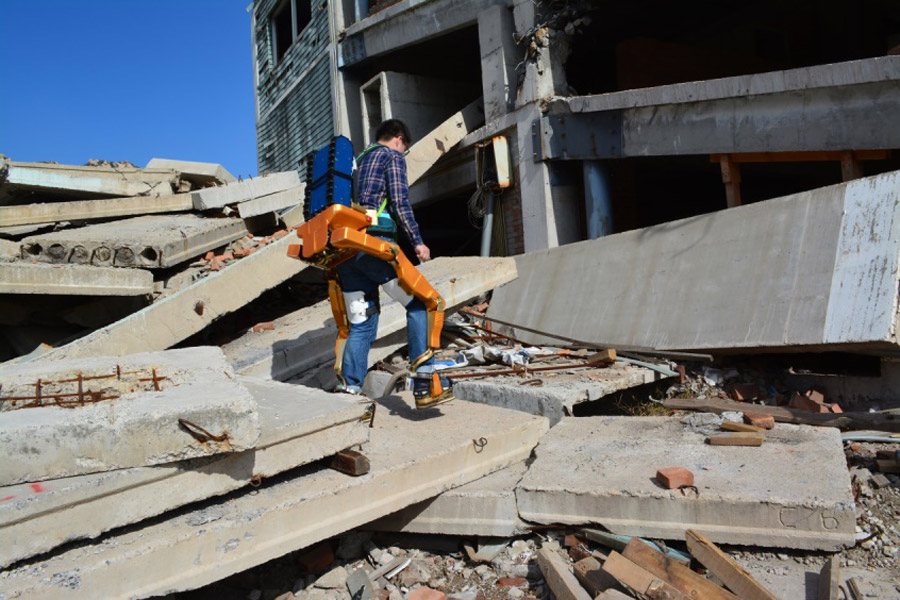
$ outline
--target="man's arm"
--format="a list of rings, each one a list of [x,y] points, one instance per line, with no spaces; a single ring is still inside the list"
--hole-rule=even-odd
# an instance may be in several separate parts
[[[386,184],[390,200],[394,206],[394,211],[409,242],[416,248],[416,252],[420,259],[427,260],[420,255],[419,246],[424,246],[409,200],[409,191],[405,159],[398,152],[392,152],[386,170]]]

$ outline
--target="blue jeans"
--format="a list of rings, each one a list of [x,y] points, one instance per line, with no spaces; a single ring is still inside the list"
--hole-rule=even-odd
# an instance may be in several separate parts
[[[360,324],[351,324],[343,355],[342,374],[346,387],[350,390],[358,392],[362,385],[368,369],[368,356],[370,348],[376,337],[379,317],[379,313],[375,312]],[[359,291],[377,298],[378,287],[396,278],[396,272],[390,264],[373,256],[360,252],[353,258],[339,265],[337,269],[342,291],[347,292]],[[427,351],[427,311],[425,305],[418,299],[414,298],[406,305],[407,317],[407,333],[409,356],[411,362]],[[432,364],[433,358],[422,364],[428,365]]]

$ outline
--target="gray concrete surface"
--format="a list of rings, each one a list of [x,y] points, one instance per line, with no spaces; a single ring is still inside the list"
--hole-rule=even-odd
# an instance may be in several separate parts
[[[564,419],[542,439],[535,458],[516,491],[520,517],[534,523],[599,524],[616,534],[682,540],[686,530],[693,527],[717,543],[825,550],[833,550],[855,543],[856,512],[840,435],[838,429],[778,424],[760,447],[724,447],[705,444],[705,434],[692,430],[676,417],[585,417]],[[698,493],[665,489],[653,479],[658,468],[682,466],[693,472]]]
[[[658,376],[654,371],[641,367],[617,363],[607,368],[579,369],[568,373],[564,371],[536,373],[526,378],[515,376],[501,376],[472,379],[461,379],[453,385],[454,395],[460,399],[512,409],[547,417],[553,426],[565,416],[571,416],[575,405],[596,400],[618,391],[656,381]],[[542,382],[541,386],[521,385],[524,380],[539,378]]]
[[[108,354],[119,355],[145,351],[164,350],[193,335],[220,317],[244,306],[266,291],[306,268],[311,268],[306,263],[286,257],[287,245],[293,242],[291,236],[286,236],[249,256],[199,280],[183,290],[166,297],[110,325],[42,355],[38,360],[52,360]]]
[[[187,349],[113,357],[95,357],[55,363],[23,363],[4,367],[0,376],[0,446],[5,450],[0,472],[0,484],[8,485],[139,466],[153,465],[253,448],[260,434],[256,403],[245,388],[235,378],[219,347],[198,347]],[[224,441],[199,441],[179,425],[182,418],[215,435],[228,434]],[[101,400],[77,405],[78,397]],[[43,400],[41,406],[32,406],[38,393]],[[54,403],[60,400],[71,403],[67,407]]]
[[[235,177],[220,164],[157,158],[152,158],[145,167],[149,169],[170,169],[178,172],[183,180],[185,179],[198,186],[219,183],[227,183],[236,181]]]
[[[411,186],[427,172],[439,158],[447,153],[469,133],[484,122],[484,114],[481,97],[455,113],[414,143],[406,157],[408,182]]]
[[[415,504],[368,524],[362,528],[368,530],[466,536],[513,537],[527,532],[527,524],[519,518],[514,490],[528,468],[523,461],[462,486],[448,490],[434,498]]]
[[[32,236],[22,239],[22,258],[51,263],[72,263],[122,267],[162,268],[179,264],[247,235],[247,229],[242,219],[232,218],[205,218],[198,215],[162,215],[144,216]]]
[[[304,198],[305,184],[282,191],[245,201],[237,205],[237,211],[241,218],[247,218],[281,210],[295,206],[302,205]]]
[[[84,166],[9,161],[6,178],[0,188],[0,204],[7,204],[17,199],[37,193],[44,197],[60,196],[77,197],[109,197],[170,195],[179,190],[179,179],[177,173],[170,169],[143,169],[132,167]]]
[[[0,581],[0,595],[16,593],[20,598],[138,598],[196,588],[349,530],[525,459],[547,427],[547,420],[518,412],[458,401],[427,411],[415,412],[410,395],[382,399],[365,453],[372,463],[370,473],[354,478],[335,471],[309,469],[224,501],[210,502],[163,520],[103,538],[98,544],[67,549],[11,569]],[[479,451],[471,440],[484,437],[487,442]]]
[[[151,467],[140,467],[46,481],[36,488],[29,483],[0,488],[0,539],[0,567],[50,550],[64,543],[83,538],[92,538],[112,529],[144,520],[189,503],[224,494],[247,485],[257,477],[262,479],[319,459],[368,440],[369,424],[360,420],[365,408],[356,396],[327,393],[319,390],[276,382],[240,378],[258,405],[260,437],[255,449]]]
[[[33,204],[6,206],[0,206],[0,227],[8,227],[33,224],[102,219],[187,211],[193,208],[190,194],[174,194],[165,196],[112,198],[93,200],[78,200],[63,202],[45,202]]]
[[[297,171],[288,171],[245,180],[240,182],[232,182],[221,186],[206,188],[192,192],[193,205],[196,210],[205,210],[218,208],[243,202],[300,186],[301,182]]]
[[[810,350],[836,349],[896,352],[897,294],[900,266],[900,172],[895,171],[842,184],[517,257],[518,279],[494,291],[489,315],[546,332],[613,346],[647,346],[659,349],[774,349]],[[534,343],[559,343],[522,331],[516,336]]]
[[[261,334],[251,332],[224,346],[226,355],[240,374],[283,380],[327,363],[329,370],[334,360],[334,344],[337,333],[329,301],[324,301],[310,307],[304,308],[275,320],[275,330]],[[508,258],[455,257],[434,259],[417,268],[443,297],[448,310],[515,278],[514,261]],[[384,293],[381,299],[381,310],[377,338],[382,339],[405,328],[406,322],[405,309]],[[372,352],[369,357],[371,365],[378,360],[379,353]]]
[[[0,294],[94,295],[105,296],[130,296],[150,294],[153,290],[153,276],[151,272],[143,269],[130,269],[84,265],[56,265],[16,262],[12,263],[0,263]]]

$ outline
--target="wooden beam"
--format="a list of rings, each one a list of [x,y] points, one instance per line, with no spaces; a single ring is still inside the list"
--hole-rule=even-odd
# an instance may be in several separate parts
[[[723,412],[752,410],[752,412],[771,415],[779,422],[828,426],[852,430],[876,430],[894,432],[900,432],[900,415],[886,412],[879,413],[847,412],[838,414],[816,413],[783,407],[752,404],[723,399],[695,398],[680,399],[674,398],[663,401],[663,407],[676,410],[693,410],[720,414]]]
[[[617,584],[616,580],[603,570],[600,561],[593,557],[587,557],[575,563],[574,568],[574,575],[578,581],[582,586],[592,597],[607,589]]]
[[[775,596],[768,591],[745,570],[736,563],[707,538],[695,530],[687,530],[686,537],[688,548],[692,555],[732,591],[743,600],[777,600]]]
[[[627,587],[652,600],[689,600],[689,597],[683,594],[672,586],[617,552],[613,551],[603,566],[603,570],[610,574]]]
[[[722,179],[725,186],[727,207],[732,207],[741,206],[741,195],[740,186],[741,180],[740,169],[737,163],[732,160],[730,154],[723,154],[719,156]]]
[[[861,178],[865,175],[864,174],[860,160],[850,151],[842,153],[841,158],[840,157],[841,165],[842,182],[845,182]]]
[[[538,564],[550,589],[558,600],[591,600],[592,596],[581,586],[575,576],[569,572],[568,567],[556,551],[546,548],[542,548],[538,551],[537,560]]]
[[[840,565],[838,556],[832,555],[825,563],[820,573],[818,584],[818,600],[839,600],[841,594],[840,585]]]
[[[721,157],[728,156],[731,162],[738,163],[783,162],[809,162],[832,161],[837,162],[843,160],[844,156],[848,154],[857,161],[874,160],[884,160],[890,157],[891,150],[857,150],[853,151],[813,151],[742,153],[722,154],[710,154],[710,162],[721,162]]]
[[[731,593],[682,564],[669,558],[641,541],[635,538],[626,547],[623,555],[633,562],[666,582],[684,594],[692,598],[700,598],[711,600],[739,600],[737,596]]]

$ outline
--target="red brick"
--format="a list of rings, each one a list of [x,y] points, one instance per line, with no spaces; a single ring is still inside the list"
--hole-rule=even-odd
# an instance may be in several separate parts
[[[499,587],[519,587],[523,586],[527,584],[527,579],[522,577],[502,577],[497,580],[496,585]]]
[[[831,412],[827,406],[816,401],[807,396],[795,393],[790,400],[789,407],[794,409],[805,410],[820,413],[826,413]]]
[[[583,541],[573,534],[565,535],[564,545],[569,548],[574,547],[578,545],[583,543]]]
[[[211,262],[210,267],[212,271],[217,271],[221,270],[222,266],[218,259],[214,257]]]
[[[761,413],[745,412],[743,415],[744,422],[748,424],[766,429],[773,429],[775,425],[775,421],[774,416]]]
[[[825,397],[823,393],[817,389],[811,388],[805,394],[806,397],[815,402],[822,405],[825,401]]]
[[[843,413],[843,411],[841,407],[836,403],[832,403],[827,405],[830,410],[830,412],[835,413]]]
[[[850,444],[849,449],[854,452],[858,452],[862,450],[862,444],[855,442]]]
[[[273,238],[271,239],[279,239],[286,236],[289,233],[285,230],[279,230],[274,233],[271,237]]]
[[[204,260],[208,262],[212,260],[214,260],[213,259],[215,255],[213,251],[208,251],[204,257]]]
[[[573,562],[577,562],[586,558],[592,556],[591,552],[586,549],[584,545],[579,545],[568,549],[568,553]]]
[[[325,571],[334,561],[334,557],[333,552],[329,544],[322,542],[300,553],[297,557],[297,563],[299,567],[303,572],[314,573],[319,573]]]
[[[426,586],[421,586],[416,588],[407,596],[407,600],[446,600],[446,594],[437,590],[435,590]]]
[[[253,249],[249,248],[245,248],[247,249],[243,249],[237,250],[233,253],[235,257],[242,258],[248,256],[252,253]]]
[[[679,376],[679,383],[685,383],[687,379],[686,367],[683,365],[677,365],[676,370]]]
[[[748,401],[757,399],[759,396],[759,390],[757,384],[736,384],[732,391],[733,398],[737,401]]]
[[[694,476],[692,472],[685,468],[680,466],[661,469],[657,470],[656,477],[657,481],[663,486],[669,489],[676,489],[682,486],[694,484]]]
[[[269,321],[270,322],[262,322],[258,323],[252,327],[252,331],[257,333],[267,331],[271,331],[275,330],[275,326],[273,322]]]

